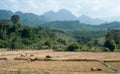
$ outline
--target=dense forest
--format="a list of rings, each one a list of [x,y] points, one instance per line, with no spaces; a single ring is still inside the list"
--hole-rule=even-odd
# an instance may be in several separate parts
[[[98,25],[92,25],[81,23],[78,21],[57,21],[51,22],[37,26],[30,26],[23,24],[20,23],[20,17],[17,15],[12,15],[10,19],[0,19],[0,48],[7,48],[12,50],[19,49],[39,49],[37,50],[44,49],[52,49],[56,51],[120,51],[120,29],[120,22],[104,23],[106,24]]]

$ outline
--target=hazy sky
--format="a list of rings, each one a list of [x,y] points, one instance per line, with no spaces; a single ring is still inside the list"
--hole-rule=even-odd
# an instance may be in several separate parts
[[[0,0],[0,9],[5,9],[13,11],[13,12],[18,11],[27,12],[34,13],[40,15],[46,12],[51,10],[56,11],[57,11],[64,8],[65,9],[66,9],[72,12],[74,15],[79,16],[85,14],[83,15],[87,15],[93,17],[107,17],[116,16],[120,16],[120,0]]]

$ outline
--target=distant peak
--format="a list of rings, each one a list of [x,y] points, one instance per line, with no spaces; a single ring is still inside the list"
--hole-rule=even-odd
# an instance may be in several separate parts
[[[90,16],[84,15],[79,16],[82,17],[88,17]]]
[[[69,11],[66,9],[61,9],[58,11]]]
[[[71,12],[69,10],[65,9],[61,9],[57,12]]]
[[[92,18],[86,15],[82,15],[78,18],[83,18],[92,19]]]
[[[44,16],[46,15],[49,16],[47,15],[52,14],[56,13],[52,10],[49,11],[43,14]]]
[[[49,11],[44,14],[52,14],[56,13],[52,10]]]
[[[18,11],[14,13],[18,14],[22,14],[24,13],[20,11]]]
[[[48,12],[55,13],[53,12],[55,11],[51,10]]]

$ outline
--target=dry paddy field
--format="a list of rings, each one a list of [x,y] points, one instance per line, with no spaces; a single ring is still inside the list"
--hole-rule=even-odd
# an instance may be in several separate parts
[[[120,74],[120,52],[56,52],[49,50],[31,51],[33,50],[29,51],[25,50],[27,51],[0,51],[0,74]],[[21,57],[21,53],[22,55],[23,53],[27,53],[27,56],[23,57]],[[28,60],[31,58],[38,58],[33,61]],[[49,55],[53,58],[46,58],[46,55]],[[14,59],[17,58],[16,60]]]

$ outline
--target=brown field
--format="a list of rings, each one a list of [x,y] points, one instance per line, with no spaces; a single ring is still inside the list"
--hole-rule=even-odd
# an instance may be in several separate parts
[[[21,74],[120,74],[120,52],[55,52],[51,50],[46,50],[34,51],[30,50],[32,51],[2,51],[4,50],[0,51],[0,74],[20,74],[20,73],[17,72],[22,72]],[[19,58],[23,59],[19,56],[23,53],[27,53],[26,59],[30,58],[31,53],[34,56],[31,56],[37,58],[41,59],[45,59],[45,56],[48,55],[52,56],[51,60],[46,61],[44,60],[28,61],[30,60],[14,60],[15,58]],[[101,71],[91,71],[91,67],[92,69],[93,67],[101,69]],[[7,58],[7,60],[3,60],[2,58]],[[116,70],[118,71],[115,71]]]

